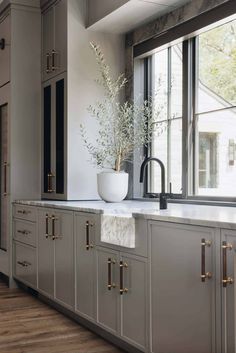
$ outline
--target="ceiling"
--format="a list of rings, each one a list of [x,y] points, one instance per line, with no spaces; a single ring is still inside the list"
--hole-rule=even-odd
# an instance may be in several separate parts
[[[127,0],[126,3],[119,7],[102,18],[98,19],[93,23],[90,23],[89,28],[93,30],[114,33],[126,33],[146,23],[150,22],[155,19],[164,14],[170,12],[179,7],[180,7],[191,0]],[[95,3],[102,0],[90,0],[93,5],[90,10],[92,12],[95,7]]]

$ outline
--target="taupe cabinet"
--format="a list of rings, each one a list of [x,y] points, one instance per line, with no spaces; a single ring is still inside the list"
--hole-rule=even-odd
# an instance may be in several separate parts
[[[11,34],[10,23],[10,15],[6,15],[8,16],[3,17],[3,19],[0,18],[0,87],[4,85],[10,81],[10,41],[11,37],[10,32]]]
[[[38,210],[38,288],[47,295],[64,304],[72,308],[74,307],[74,258],[73,254],[74,248],[73,225],[73,213],[71,212],[53,210]]]
[[[96,262],[95,241],[96,231],[99,231],[99,227],[98,218],[94,215],[83,213],[75,213],[75,231],[76,253],[76,311],[81,315],[91,320],[96,321]]]
[[[42,66],[43,81],[48,80],[57,75],[66,71],[67,63],[67,17],[66,15],[67,11],[67,7],[66,0],[60,0],[44,12],[42,16],[42,33],[43,31],[42,40],[43,53],[42,62],[43,68]]]
[[[148,281],[147,270],[147,259],[144,257],[131,255],[131,254],[113,250],[102,247],[97,247],[97,260],[98,282],[97,286],[98,290],[98,302],[97,315],[98,323],[113,334],[118,335],[126,341],[140,349],[145,351],[147,348],[147,327],[148,323],[147,316],[147,301],[148,297],[147,286]]]

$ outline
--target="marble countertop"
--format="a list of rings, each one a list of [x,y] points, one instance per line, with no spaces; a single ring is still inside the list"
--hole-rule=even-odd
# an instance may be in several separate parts
[[[77,211],[124,217],[132,217],[137,218],[137,217],[149,220],[154,220],[188,224],[215,227],[219,228],[236,229],[236,207],[214,206],[168,203],[168,210],[159,210],[159,202],[140,201],[132,200],[119,203],[106,203],[102,201],[35,201],[21,200],[15,202],[20,204],[65,209],[73,210]]]

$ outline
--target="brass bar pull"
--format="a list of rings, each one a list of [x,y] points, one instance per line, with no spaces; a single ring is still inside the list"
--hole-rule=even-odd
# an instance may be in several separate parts
[[[55,71],[59,69],[60,68],[56,66],[56,55],[60,54],[56,51],[54,50],[52,50],[52,71]]]
[[[50,73],[50,55],[48,52],[46,55],[46,73]]]
[[[48,179],[48,188],[47,192],[50,193],[52,193],[56,191],[54,190],[53,189],[52,182],[52,178],[56,176],[52,173],[48,173],[47,175]]]
[[[128,291],[128,289],[126,288],[124,288],[124,274],[123,270],[124,268],[128,268],[128,267],[127,263],[123,263],[123,261],[120,261],[120,295],[123,295],[123,293],[127,293]]]
[[[27,235],[31,234],[31,232],[26,230],[17,230],[18,233],[23,235]]]
[[[54,216],[51,217],[52,223],[52,238],[54,241],[57,237],[55,234],[55,223],[56,217]]]
[[[222,244],[222,254],[223,270],[222,277],[223,275],[222,283],[224,288],[226,288],[228,284],[233,284],[234,281],[232,277],[228,277],[227,272],[227,250],[232,250],[233,246],[225,241],[223,241]]]
[[[86,221],[86,250],[89,251],[90,249],[90,222],[88,221]]]
[[[48,214],[46,214],[45,223],[46,227],[45,234],[46,239],[48,239],[49,235],[49,218],[50,218]]]
[[[22,210],[18,210],[17,213],[20,214],[26,215],[31,213],[31,211]]]
[[[112,289],[112,285],[111,281],[112,281],[111,277],[111,273],[112,269],[111,270],[112,263],[111,258],[108,258],[108,283],[107,287],[109,291],[110,290]]]
[[[116,261],[110,258],[108,258],[108,284],[107,286],[108,290],[112,290],[111,289],[116,287],[115,283],[112,283],[112,265],[116,264]]]
[[[208,279],[212,278],[212,273],[210,272],[206,272],[206,267],[205,263],[206,259],[206,255],[205,252],[206,246],[210,247],[211,245],[211,241],[207,241],[203,238],[202,237],[201,244],[201,281],[204,282]]]
[[[3,195],[6,196],[7,196],[7,169],[8,163],[6,162],[5,161],[3,165],[4,169],[4,190]]]
[[[31,266],[31,263],[30,263],[26,261],[17,261],[17,265],[18,264],[23,267],[26,267]]]

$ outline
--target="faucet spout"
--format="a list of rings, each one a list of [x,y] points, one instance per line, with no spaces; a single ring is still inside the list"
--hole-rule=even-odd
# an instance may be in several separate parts
[[[144,175],[145,169],[148,163],[152,161],[153,161],[157,162],[160,166],[161,170],[161,193],[164,194],[165,194],[165,168],[163,163],[160,159],[152,157],[148,157],[150,158],[145,159],[142,164],[141,166],[140,173],[140,183],[143,183],[144,179]]]

